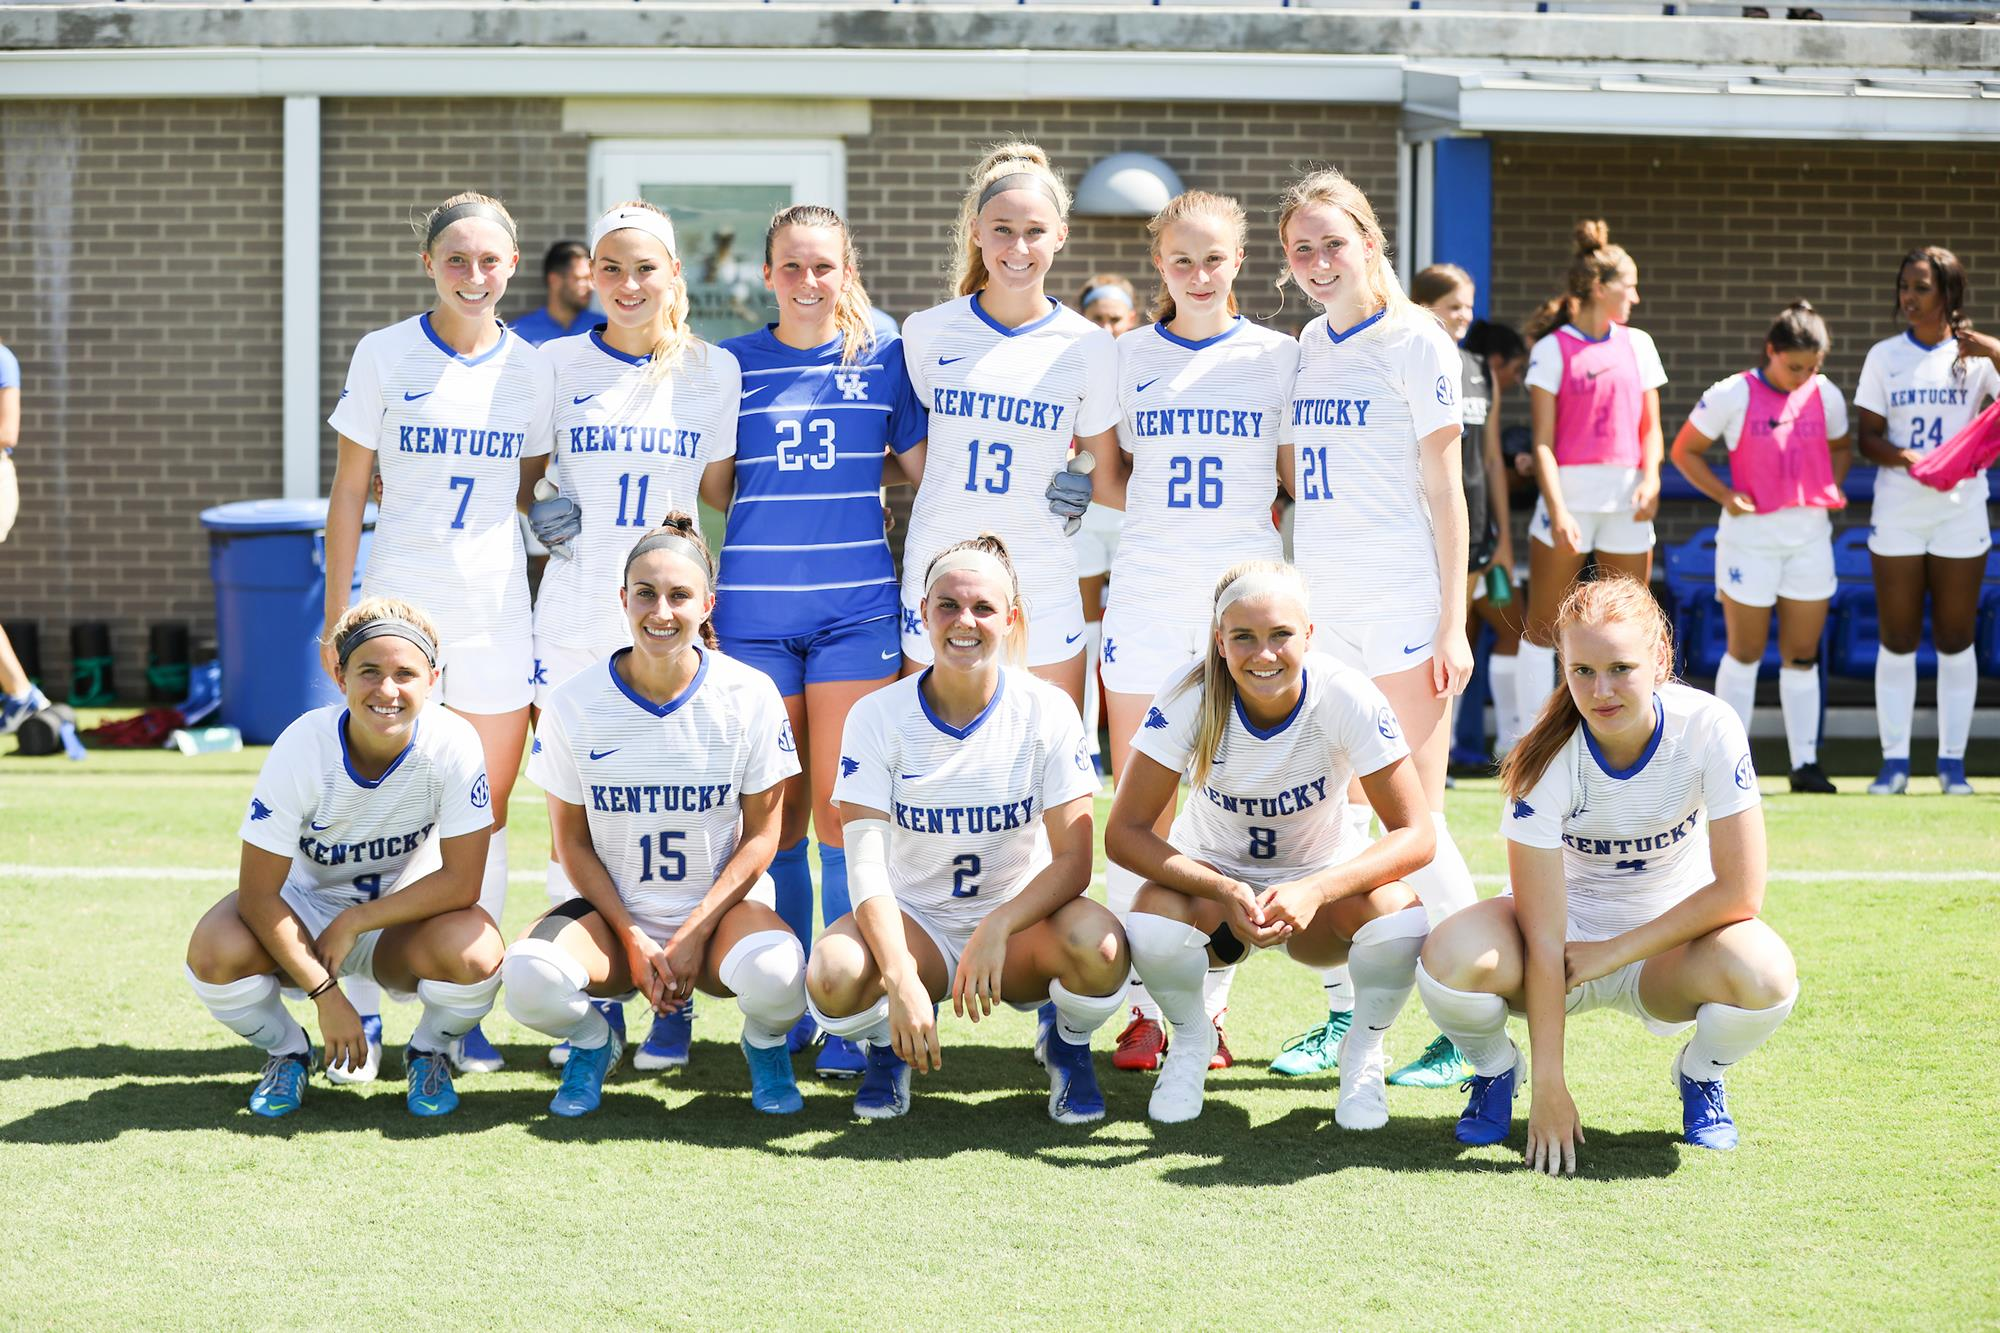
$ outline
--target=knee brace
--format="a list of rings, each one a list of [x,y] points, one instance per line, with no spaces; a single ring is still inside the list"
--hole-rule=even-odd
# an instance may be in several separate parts
[[[790,1027],[805,1010],[804,951],[798,939],[788,931],[771,930],[752,933],[736,943],[717,967],[717,976],[733,994],[746,1017],[766,1027],[782,1032]]]
[[[588,973],[566,950],[547,940],[532,936],[516,942],[506,953],[500,972],[508,1014],[525,1026],[552,1035],[563,1035],[590,1011],[587,998]]]

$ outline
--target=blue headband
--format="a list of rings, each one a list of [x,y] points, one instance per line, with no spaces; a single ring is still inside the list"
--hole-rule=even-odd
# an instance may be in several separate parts
[[[1135,308],[1135,299],[1121,287],[1108,284],[1091,287],[1085,294],[1081,303],[1084,310],[1102,300],[1116,299],[1128,308]]]

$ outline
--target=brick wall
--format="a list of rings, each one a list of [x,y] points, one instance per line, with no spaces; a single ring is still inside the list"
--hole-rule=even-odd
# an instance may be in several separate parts
[[[146,626],[163,620],[190,621],[200,639],[214,634],[206,541],[195,514],[208,504],[279,493],[279,477],[281,109],[276,100],[0,102],[0,334],[22,361],[21,519],[0,554],[0,617],[40,622],[43,670],[52,694],[68,692],[70,621],[107,621],[112,627],[119,685],[126,694],[142,693]]]

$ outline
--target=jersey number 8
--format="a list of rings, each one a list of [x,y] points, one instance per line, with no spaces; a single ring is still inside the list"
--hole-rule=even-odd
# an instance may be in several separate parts
[[[1248,830],[1249,838],[1249,855],[1252,859],[1265,860],[1275,859],[1277,855],[1277,832],[1276,828],[1251,826]]]

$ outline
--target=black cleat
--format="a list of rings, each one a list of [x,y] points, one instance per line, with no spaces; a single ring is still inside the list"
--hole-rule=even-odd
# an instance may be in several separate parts
[[[1815,761],[1792,769],[1790,775],[1790,788],[1793,793],[1836,794],[1837,788],[1824,774]]]

